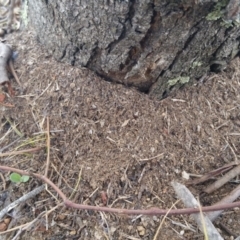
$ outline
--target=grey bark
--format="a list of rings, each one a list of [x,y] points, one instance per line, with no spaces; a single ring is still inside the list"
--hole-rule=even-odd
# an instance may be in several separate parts
[[[37,33],[39,41],[51,52],[58,61],[67,62],[72,65],[91,69],[107,80],[118,82],[135,87],[160,99],[187,83],[197,80],[210,71],[217,71],[223,69],[231,59],[238,55],[240,49],[239,45],[240,33],[239,23],[240,19],[240,0],[191,0],[50,0],[29,0],[29,18]]]

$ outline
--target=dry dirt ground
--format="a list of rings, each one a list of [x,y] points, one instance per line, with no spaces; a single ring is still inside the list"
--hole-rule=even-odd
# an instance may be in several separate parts
[[[48,176],[74,202],[98,206],[104,206],[133,209],[147,209],[152,207],[169,208],[178,200],[171,184],[172,180],[184,183],[182,172],[201,175],[236,160],[240,154],[240,80],[240,62],[237,58],[224,72],[218,75],[212,74],[205,82],[186,87],[174,95],[161,101],[152,100],[146,95],[120,85],[104,81],[86,69],[81,69],[56,62],[38,42],[33,32],[24,32],[6,36],[7,41],[19,55],[14,65],[24,87],[23,92],[12,78],[12,82],[16,93],[16,97],[5,100],[15,107],[0,106],[0,149],[3,153],[37,147],[42,147],[41,151],[21,155],[0,157],[0,164],[38,173],[44,174],[47,156],[46,143],[46,120],[49,116],[51,134],[50,161]],[[61,206],[53,209],[61,200],[54,190],[50,187],[10,212],[11,222],[7,227],[10,229],[35,220],[24,232],[18,229],[7,234],[0,235],[1,239],[45,239],[49,240],[66,239],[155,239],[183,239],[204,239],[195,222],[188,215],[166,217],[158,235],[156,233],[163,217],[155,216],[130,216],[66,208]],[[42,181],[33,177],[27,182],[19,184],[13,183],[9,180],[9,172],[1,172],[0,186],[1,208],[19,198],[35,188],[42,185]],[[234,235],[240,235],[240,209],[226,211],[214,222],[224,239],[234,239]],[[203,206],[211,205],[220,200],[236,187],[238,182],[234,180],[212,194],[201,195],[200,199]],[[189,187],[194,195],[198,196],[212,180],[202,184]],[[232,232],[232,236],[220,227],[220,223],[224,225]],[[49,214],[38,217],[42,212],[50,210]],[[180,201],[175,208],[184,207]],[[104,201],[104,192],[107,196],[107,202]],[[3,86],[1,92],[6,90]]]

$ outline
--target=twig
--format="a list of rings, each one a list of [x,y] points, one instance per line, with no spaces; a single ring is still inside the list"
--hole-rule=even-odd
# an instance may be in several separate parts
[[[48,89],[52,84],[54,82],[50,82],[47,87],[43,90],[41,94],[34,99],[34,101],[35,101],[41,97]]]
[[[198,205],[200,209],[200,213],[198,214],[193,214],[195,220],[199,226],[204,235],[204,239],[207,240],[209,240],[208,236],[214,235],[215,231],[217,231],[212,223],[208,218],[203,216],[203,212],[201,210],[201,205],[199,199],[198,200]],[[193,201],[192,204],[194,205]],[[219,238],[215,239],[218,240],[218,239]],[[193,196],[191,193],[190,194]],[[210,225],[208,224],[211,223]],[[197,222],[196,220],[197,218]],[[210,229],[210,233],[209,231]]]
[[[52,187],[58,194],[62,199],[65,206],[72,208],[86,210],[100,211],[112,213],[132,215],[151,215],[149,216],[156,215],[166,215],[167,212],[169,217],[170,216],[175,215],[186,214],[199,213],[201,209],[197,208],[173,209],[168,213],[169,210],[162,209],[158,208],[152,208],[145,210],[126,209],[114,208],[95,206],[80,204],[78,204],[69,200],[66,196],[51,180],[42,175],[35,173],[31,173],[11,167],[5,166],[0,165],[0,169],[2,170],[14,172],[24,175],[33,176],[40,179]],[[240,207],[240,201],[234,203],[217,205],[203,207],[201,208],[202,212],[206,212],[222,210],[238,207]]]
[[[81,178],[82,172],[82,166],[79,172],[78,179],[78,180],[75,187],[72,192],[69,198],[70,199],[72,199],[73,196],[77,190],[79,186]]]
[[[47,117],[47,134],[46,132],[47,138],[47,158],[45,172],[45,176],[46,178],[48,173],[50,161],[50,132],[49,121],[49,117]]]
[[[164,153],[160,153],[162,154],[159,154],[155,156],[150,158],[141,159],[137,160],[141,162],[152,160],[159,157],[163,157],[164,155]]]
[[[0,105],[11,108],[14,108],[15,106],[9,103],[6,103],[0,102]]]
[[[23,137],[23,134],[19,131],[15,125],[15,123],[14,125],[8,117],[5,117],[7,121],[11,126],[14,131],[19,137]]]
[[[225,138],[225,140],[228,145],[234,156],[234,158],[237,164],[238,160],[238,159],[235,152],[227,140]]]
[[[37,147],[35,148],[33,148],[24,150],[14,151],[10,152],[0,153],[0,157],[2,157],[14,155],[18,155],[22,154],[35,152],[40,150],[43,148]]]
[[[64,130],[60,130],[62,129],[58,130],[50,130],[50,133],[53,133],[64,132]],[[31,135],[39,135],[47,133],[45,132],[47,131],[43,131],[39,132],[36,132]]]
[[[216,181],[212,184],[207,187],[204,191],[205,192],[209,194],[210,193],[214,191],[222,186],[229,181],[235,177],[240,174],[240,164],[234,168],[226,174],[223,177]]]
[[[35,223],[37,220],[45,214],[49,214],[59,207],[63,205],[63,203],[60,203],[48,211],[46,213],[46,211],[41,213],[36,217],[38,218],[36,218],[30,222],[26,223],[21,225],[7,230],[3,232],[0,232],[0,235],[8,233],[14,231],[18,229],[25,230]]]
[[[48,214],[45,214],[45,217],[46,221],[45,219],[46,223],[46,230],[47,232],[49,228],[48,227],[48,221],[49,223],[48,218]],[[46,207],[45,208],[46,210]],[[47,210],[46,211],[47,213]]]
[[[176,201],[171,207],[168,211],[164,216],[155,234],[153,240],[157,240],[158,238],[159,233],[162,226],[169,213],[173,208],[180,200],[180,199]]]
[[[213,205],[219,205],[223,204],[230,203],[234,202],[240,195],[240,185],[232,191],[231,192],[230,194],[229,194],[225,197],[215,204]],[[206,214],[211,221],[214,221],[223,211],[224,210],[220,210],[218,211],[210,212]]]
[[[43,185],[35,189],[23,196],[18,199],[10,204],[6,207],[0,211],[0,221],[4,216],[4,215],[8,213],[10,210],[14,208],[21,203],[25,202],[29,199],[35,196],[41,192],[42,192],[45,187],[45,185]]]
[[[59,178],[63,180],[68,187],[69,189],[74,190],[68,183],[61,173],[57,170],[56,166],[51,162],[51,167],[54,168],[55,172],[56,171],[59,176]]]
[[[103,226],[101,227],[105,230],[103,232],[106,234],[105,232],[107,232],[110,238],[111,239],[112,239],[111,234],[109,227],[109,225],[107,221],[106,216],[103,212],[99,212],[103,222],[101,225]],[[109,239],[107,235],[105,235],[107,239]]]
[[[131,197],[129,196],[120,196],[112,202],[111,205],[108,206],[111,207],[117,202],[120,200],[130,199],[129,198]]]
[[[13,65],[13,61],[10,57],[9,63],[9,67],[13,76],[20,87],[22,88],[22,85],[19,79],[19,77],[18,77]]]
[[[22,137],[19,137],[19,138],[15,140],[6,146],[0,149],[0,153],[4,152],[3,151],[11,146],[20,140]]]
[[[142,171],[138,180],[138,183],[140,183],[143,177],[146,170],[145,166]]]
[[[233,166],[237,165],[236,161],[231,163],[227,164],[219,168],[209,172],[198,179],[191,181],[188,182],[187,185],[193,185],[201,183],[206,181],[216,176],[233,168]]]
[[[125,239],[136,240],[141,240],[138,238],[136,238],[128,235],[122,232],[120,234],[121,236],[127,238]]]
[[[11,128],[10,127],[7,131],[0,139],[1,142],[11,133],[13,129]],[[3,130],[3,126],[7,123],[7,120],[1,127]]]
[[[187,230],[189,230],[195,233],[196,233],[196,230],[188,225],[185,225],[179,222],[177,222],[169,218],[166,218],[170,221],[171,221],[172,224],[175,225],[179,226],[184,229]]]
[[[230,235],[236,238],[237,236],[238,238],[238,235],[230,230],[230,229],[220,222],[219,224],[219,228],[220,227],[226,232]]]
[[[128,187],[128,185],[131,189],[132,187],[127,175],[127,171],[129,166],[129,163],[124,171],[124,176],[125,184],[123,188],[123,193],[124,195],[126,191]],[[109,198],[110,196],[108,192]]]
[[[3,183],[3,188],[5,191],[6,187],[6,182],[4,177],[2,173],[0,173],[0,177]]]

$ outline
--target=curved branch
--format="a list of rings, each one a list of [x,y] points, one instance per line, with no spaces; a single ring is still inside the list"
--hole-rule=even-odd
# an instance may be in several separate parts
[[[6,166],[0,166],[1,171],[2,170],[15,172],[20,174],[25,175],[33,176],[40,179],[46,183],[54,189],[59,195],[63,200],[63,202],[65,206],[77,209],[87,210],[100,211],[112,213],[132,215],[165,215],[167,214],[168,216],[173,215],[186,214],[199,213],[200,209],[198,208],[173,209],[169,211],[169,209],[151,208],[146,210],[122,209],[118,208],[114,208],[95,206],[80,204],[78,204],[69,200],[66,196],[51,180],[44,176],[36,173],[30,173],[25,171],[10,167]],[[236,202],[227,204],[220,204],[211,206],[201,207],[201,210],[203,212],[215,211],[228,209],[238,207],[240,207],[240,201]]]

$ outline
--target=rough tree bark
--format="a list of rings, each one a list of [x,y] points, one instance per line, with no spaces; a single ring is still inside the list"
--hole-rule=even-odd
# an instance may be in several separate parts
[[[166,96],[172,91],[177,89],[183,85],[199,79],[210,71],[218,71],[224,68],[232,58],[238,55],[240,48],[240,29],[239,25],[240,19],[240,0],[103,0],[28,0],[29,16],[30,21],[36,30],[39,39],[54,56],[57,60],[67,62],[72,65],[90,68],[108,80],[123,83],[129,86],[135,86],[140,90],[151,94],[160,99]]]

